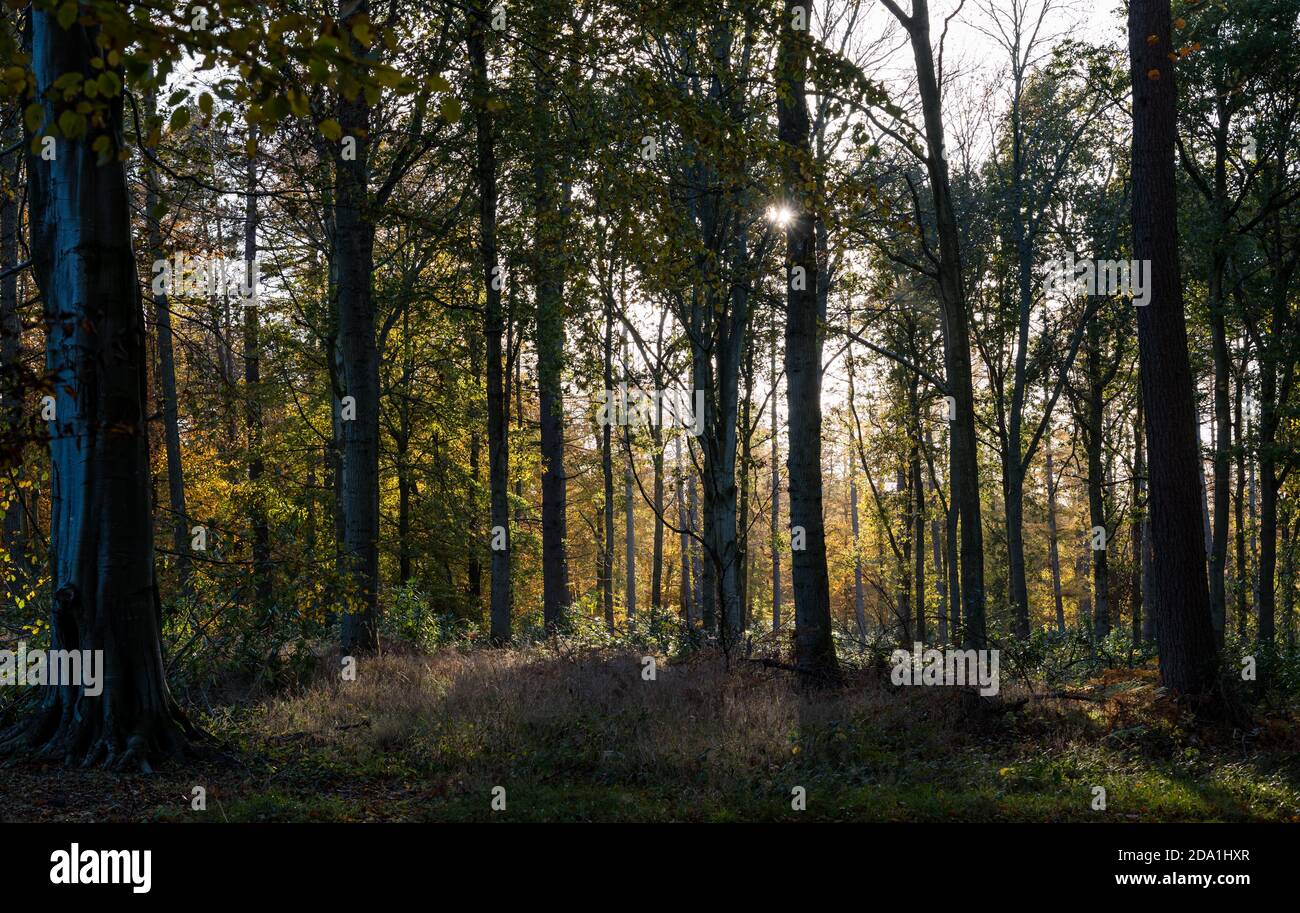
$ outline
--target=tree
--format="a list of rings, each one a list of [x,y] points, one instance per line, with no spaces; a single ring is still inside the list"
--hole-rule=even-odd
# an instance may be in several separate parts
[[[67,762],[149,770],[152,764],[184,753],[194,732],[171,696],[165,679],[161,640],[161,612],[154,568],[151,492],[145,406],[147,385],[144,318],[131,240],[130,212],[123,156],[121,70],[110,62],[117,36],[98,24],[63,25],[54,11],[34,6],[30,13],[30,63],[43,126],[63,120],[52,158],[40,154],[40,142],[28,159],[33,270],[44,297],[47,332],[46,364],[56,411],[49,428],[52,489],[50,546],[54,599],[51,629],[52,649],[102,651],[102,693],[92,696],[81,683],[68,682],[46,689],[38,712],[0,736],[0,749],[26,749]],[[98,109],[105,126],[92,134],[87,117],[77,124],[52,87],[66,73],[97,80],[100,72],[116,77],[116,88]]]
[[[1141,385],[1146,422],[1152,587],[1147,602],[1156,625],[1162,680],[1173,691],[1193,698],[1208,697],[1217,679],[1217,652],[1210,613],[1207,570],[1199,502],[1200,463],[1193,383],[1189,360],[1178,251],[1176,183],[1175,179],[1176,91],[1170,39],[1170,0],[1131,0],[1128,18],[1129,49],[1133,95],[1132,182],[1132,216],[1135,258],[1149,264],[1150,303],[1138,309],[1137,319]]]
[[[497,260],[496,234],[497,204],[497,179],[493,114],[488,104],[488,69],[484,29],[487,18],[480,10],[469,13],[467,25],[467,41],[476,99],[476,174],[479,199],[479,245],[485,301],[484,334],[487,350],[486,367],[492,550],[490,581],[490,636],[493,643],[503,645],[511,640],[510,523],[508,492],[509,481],[508,402],[505,394],[502,343],[504,327],[501,293],[503,279]]]
[[[815,242],[816,202],[807,191],[811,156],[808,109],[805,84],[811,40],[808,28],[814,6],[786,0],[777,59],[777,111],[779,139],[785,148],[783,171],[785,192],[792,211],[786,229],[786,287],[785,366],[789,420],[788,471],[792,540],[802,533],[802,549],[795,540],[792,553],[792,581],[795,612],[795,661],[801,672],[814,679],[832,680],[839,676],[832,638],[821,479],[821,368],[823,312],[819,309],[815,283],[819,274]]]

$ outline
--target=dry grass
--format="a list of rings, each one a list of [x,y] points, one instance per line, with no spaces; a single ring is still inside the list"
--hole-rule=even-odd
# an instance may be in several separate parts
[[[681,774],[722,788],[823,745],[850,725],[868,721],[881,732],[915,730],[918,719],[937,721],[958,713],[952,697],[917,688],[904,695],[886,693],[868,672],[833,693],[801,693],[782,673],[751,667],[728,671],[720,659],[705,655],[677,665],[658,657],[655,680],[645,680],[640,655],[595,651],[559,656],[539,649],[464,653],[447,650],[431,656],[392,654],[364,661],[354,682],[329,676],[298,694],[269,701],[250,723],[258,737],[272,743],[307,736],[324,753],[361,766],[399,752],[424,768],[456,767],[483,781],[526,768],[544,775],[583,770],[649,779]],[[957,736],[952,728],[926,728],[937,750]]]
[[[951,688],[897,688],[871,670],[851,671],[843,689],[801,691],[786,672],[752,664],[730,668],[708,651],[681,660],[658,657],[655,681],[643,679],[641,656],[628,650],[535,648],[390,654],[361,660],[355,682],[339,678],[337,656],[327,657],[317,678],[295,691],[255,702],[232,701],[204,720],[209,730],[235,749],[236,764],[164,772],[153,782],[131,780],[106,797],[103,784],[66,771],[27,771],[11,792],[0,780],[6,818],[83,820],[516,820],[933,820],[1098,821],[1300,820],[1300,760],[1294,716],[1264,719],[1252,733],[1216,733],[1199,729],[1162,698],[1151,670],[1108,670],[1082,687],[1105,701],[1031,700],[1010,688],[978,714]],[[208,812],[192,811],[187,798],[196,782],[208,788]],[[490,790],[500,784],[509,790],[508,812],[490,810]],[[1093,788],[1105,786],[1110,805],[1104,814],[1092,809]],[[791,810],[791,789],[807,788],[807,811]]]

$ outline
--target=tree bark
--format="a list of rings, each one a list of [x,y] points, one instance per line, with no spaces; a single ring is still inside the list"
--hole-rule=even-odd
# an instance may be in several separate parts
[[[825,315],[819,313],[815,283],[819,274],[815,244],[816,203],[804,189],[811,160],[809,120],[805,83],[811,41],[808,30],[796,31],[792,26],[796,0],[786,0],[778,54],[778,135],[786,153],[783,162],[785,191],[794,212],[786,231],[787,297],[785,364],[789,413],[789,444],[788,467],[791,527],[804,535],[804,548],[792,550],[792,573],[795,610],[795,662],[801,672],[814,679],[831,680],[839,676],[832,636],[821,479],[821,444],[822,324]],[[807,23],[812,21],[812,2],[804,4]]]
[[[939,278],[946,380],[957,411],[951,422],[951,437],[953,498],[960,518],[960,571],[964,642],[970,648],[983,648],[986,639],[983,546],[973,388],[971,373],[970,340],[958,228],[950,188],[942,116],[942,96],[936,73],[931,45],[928,0],[913,0],[911,16],[905,15],[893,0],[882,0],[907,31],[914,56],[928,152],[926,162],[938,231],[939,253]]]
[[[146,405],[147,374],[144,318],[131,238],[130,206],[125,170],[117,155],[122,146],[122,95],[106,99],[104,134],[111,144],[102,164],[91,147],[97,128],[77,139],[58,138],[54,159],[28,155],[31,245],[35,278],[43,294],[47,332],[46,367],[57,415],[50,425],[51,491],[51,649],[102,651],[102,693],[91,697],[78,682],[46,687],[38,711],[0,736],[0,750],[27,750],[71,763],[149,770],[154,763],[184,753],[193,732],[171,696],[164,676],[159,599],[155,574]],[[66,72],[94,78],[91,60],[104,58],[97,25],[62,28],[54,11],[34,6],[28,13],[31,68],[47,125],[59,119],[52,86]]]
[[[494,117],[485,102],[488,94],[488,69],[484,31],[485,17],[479,10],[470,14],[468,26],[468,49],[477,96],[485,101],[475,108],[476,128],[477,178],[480,208],[480,248],[485,296],[484,331],[486,350],[487,417],[489,450],[490,532],[492,541],[489,621],[491,642],[499,646],[507,644],[512,636],[511,555],[512,539],[509,506],[509,478],[508,401],[506,395],[502,342],[505,326],[501,297],[502,278],[498,262],[496,237],[497,201],[497,176]]]
[[[261,623],[268,623],[273,605],[273,588],[270,535],[262,488],[264,465],[262,454],[263,415],[261,403],[259,302],[257,285],[258,269],[257,265],[258,247],[257,238],[258,210],[256,157],[248,156],[246,179],[244,255],[245,268],[244,303],[244,341],[245,418],[249,458],[247,470],[250,489],[254,598]]]
[[[1132,215],[1135,259],[1149,263],[1149,304],[1137,309],[1139,355],[1149,457],[1149,501],[1152,574],[1151,613],[1155,618],[1163,683],[1173,692],[1190,696],[1207,695],[1214,687],[1218,658],[1211,619],[1204,546],[1201,540],[1196,479],[1200,472],[1193,381],[1188,356],[1186,326],[1179,271],[1175,167],[1176,91],[1171,55],[1169,0],[1131,0],[1128,18],[1133,105],[1132,172]]]

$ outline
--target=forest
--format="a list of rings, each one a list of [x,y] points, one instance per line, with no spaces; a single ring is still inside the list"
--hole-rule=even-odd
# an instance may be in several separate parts
[[[0,821],[1300,821],[1300,475],[1300,0],[3,0],[0,36]]]

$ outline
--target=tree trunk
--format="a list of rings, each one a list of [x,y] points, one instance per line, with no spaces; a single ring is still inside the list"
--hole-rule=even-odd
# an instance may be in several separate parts
[[[131,240],[130,204],[125,170],[116,153],[122,148],[122,95],[106,99],[105,133],[111,143],[102,165],[91,147],[94,132],[77,139],[57,139],[56,158],[28,155],[30,224],[34,274],[44,300],[47,334],[46,367],[58,417],[50,423],[52,649],[102,651],[101,694],[91,697],[78,682],[46,687],[37,712],[0,736],[0,750],[30,750],[65,762],[149,770],[152,764],[184,752],[192,732],[172,698],[164,676],[159,598],[155,576],[146,405],[147,374],[144,318]],[[28,15],[36,98],[50,99],[54,81],[67,72],[93,78],[92,59],[102,59],[97,25],[62,28],[53,10],[33,6]],[[54,103],[43,101],[45,124],[58,120]]]
[[[542,478],[541,530],[542,540],[543,616],[546,630],[553,633],[564,625],[571,600],[567,548],[567,479],[564,460],[565,451],[563,388],[565,321],[564,315],[565,257],[565,235],[568,218],[567,203],[559,189],[556,161],[545,140],[538,139],[538,158],[534,168],[537,233],[536,327]]]
[[[770,532],[773,632],[779,632],[781,627],[782,591],[780,535],[780,466],[778,433],[779,427],[776,358],[777,346],[774,332],[771,347],[769,373],[771,412],[770,419],[771,440],[770,444],[771,482]]]
[[[624,443],[625,455],[624,478],[625,548],[625,612],[630,627],[637,610],[636,576],[636,548],[635,527],[634,468],[631,429],[631,423],[624,424]],[[623,336],[622,347],[624,367],[624,382],[631,386],[630,370],[628,364],[628,341],[625,329]]]
[[[1132,218],[1134,229],[1134,258],[1149,263],[1149,304],[1137,309],[1140,370],[1149,454],[1149,498],[1152,573],[1151,612],[1155,617],[1163,683],[1173,692],[1191,696],[1207,695],[1215,685],[1217,654],[1211,616],[1204,549],[1199,532],[1196,478],[1200,473],[1193,380],[1189,363],[1186,328],[1179,269],[1175,167],[1176,89],[1170,54],[1170,0],[1131,0],[1128,19],[1133,99],[1132,178]]]
[[[615,629],[613,582],[614,542],[614,495],[612,453],[612,438],[613,408],[609,420],[603,423],[601,429],[601,458],[603,490],[604,563],[602,569],[601,582],[603,609],[607,630],[612,633]],[[612,360],[614,308],[613,300],[605,300],[605,322],[603,346],[603,379],[607,397],[612,398],[616,396],[613,384]]]
[[[158,365],[158,384],[160,388],[172,532],[172,549],[175,553],[181,595],[189,595],[192,590],[189,521],[186,506],[179,420],[173,338],[169,300],[165,292],[152,294],[157,337]],[[161,227],[156,210],[162,199],[155,168],[147,165],[144,170],[146,185],[146,211],[150,257],[156,263],[167,256],[162,249]],[[146,118],[152,118],[156,113],[156,96],[151,90],[146,97]]]
[[[861,549],[857,485],[855,463],[852,454],[850,454],[850,488],[849,495],[853,553],[854,557],[854,610],[859,640],[866,641],[866,623]]]
[[[508,643],[512,636],[511,582],[510,578],[512,537],[510,528],[509,487],[508,401],[506,397],[502,342],[505,329],[501,298],[502,277],[499,268],[496,243],[497,177],[494,118],[486,102],[488,91],[488,70],[484,31],[485,16],[476,11],[470,14],[468,26],[468,49],[477,96],[485,101],[475,109],[476,126],[477,178],[480,201],[480,247],[485,295],[484,330],[486,345],[487,421],[488,429],[490,512],[492,549],[490,579],[490,641],[499,646]]]
[[[342,421],[342,494],[345,560],[359,604],[343,616],[341,626],[342,650],[348,654],[372,650],[376,646],[379,579],[379,372],[373,291],[375,233],[368,186],[369,170],[370,106],[362,92],[354,98],[340,97],[339,120],[344,136],[355,138],[355,156],[345,157],[341,146],[335,153],[336,193],[333,261],[338,275],[337,296],[341,385],[345,397],[351,397],[356,417]],[[355,15],[369,15],[369,0],[359,0],[351,8]],[[352,51],[359,55],[364,49],[351,37]]]
[[[675,453],[675,474],[676,478],[675,493],[679,539],[681,579],[680,588],[680,613],[684,624],[688,630],[694,627],[690,537],[691,519],[686,510],[685,483],[682,466],[681,445],[681,437],[677,435],[674,439]]]
[[[1108,548],[1110,533],[1106,514],[1105,495],[1107,481],[1103,459],[1105,421],[1104,410],[1104,379],[1101,364],[1101,336],[1099,323],[1095,320],[1088,324],[1085,358],[1088,387],[1083,429],[1088,468],[1087,487],[1091,533],[1089,537],[1093,582],[1093,624],[1092,635],[1097,642],[1104,640],[1111,631]],[[1099,549],[1096,540],[1098,534],[1101,538]]]
[[[252,538],[254,597],[261,624],[269,623],[273,602],[273,589],[270,535],[262,488],[264,465],[262,456],[263,418],[261,399],[259,322],[257,244],[258,207],[256,158],[249,155],[246,176],[244,258],[245,263],[244,308],[244,340],[245,420],[248,439],[248,477],[251,501],[250,522]]]
[[[834,679],[839,676],[832,635],[822,496],[821,457],[822,316],[817,305],[814,201],[804,189],[807,179],[803,175],[811,160],[808,111],[805,82],[811,38],[807,30],[797,31],[791,27],[797,0],[786,0],[778,57],[778,132],[785,154],[783,163],[786,194],[795,212],[786,231],[787,299],[785,363],[789,414],[789,445],[788,468],[791,527],[804,535],[804,548],[792,550],[792,573],[795,610],[795,662],[802,673],[815,679]],[[805,11],[809,24],[812,19],[812,2],[808,0]]]
[[[953,206],[946,159],[941,92],[934,65],[927,0],[913,0],[911,16],[906,16],[892,0],[886,0],[887,6],[908,32],[916,67],[926,137],[928,173],[938,232],[939,252],[939,279],[946,379],[957,412],[951,422],[952,480],[955,502],[960,520],[960,571],[964,637],[967,647],[982,648],[985,642],[985,594],[981,514],[969,330],[957,222]]]
[[[1134,440],[1134,462],[1132,488],[1132,515],[1131,530],[1133,567],[1131,580],[1132,600],[1132,642],[1136,648],[1143,640],[1142,618],[1143,612],[1143,583],[1145,515],[1145,478],[1146,474],[1141,399],[1140,394],[1137,398],[1137,413],[1133,428]]]
[[[1049,561],[1055,612],[1058,633],[1064,633],[1066,625],[1063,605],[1059,548],[1059,537],[1057,521],[1057,490],[1050,428],[1045,442],[1046,460],[1045,464],[1048,514]]]

